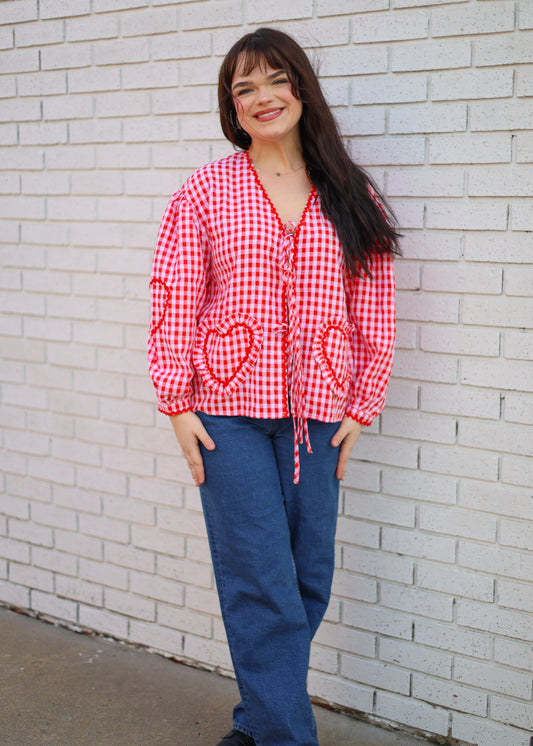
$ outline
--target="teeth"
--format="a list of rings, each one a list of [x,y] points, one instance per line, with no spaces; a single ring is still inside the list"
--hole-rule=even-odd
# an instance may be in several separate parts
[[[265,114],[256,115],[256,118],[262,119],[263,118],[271,115],[275,113],[277,113],[281,111],[281,108],[273,111],[271,111]]]

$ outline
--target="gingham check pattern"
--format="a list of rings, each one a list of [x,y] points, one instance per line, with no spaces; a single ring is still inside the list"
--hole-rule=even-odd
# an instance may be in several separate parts
[[[149,339],[150,373],[156,389],[160,411],[169,415],[194,410],[223,415],[244,415],[261,418],[294,417],[299,441],[306,437],[308,417],[328,422],[340,421],[345,414],[368,426],[383,409],[393,358],[395,323],[393,263],[389,255],[375,255],[371,278],[350,277],[346,271],[341,245],[330,221],[323,216],[317,193],[313,188],[298,225],[283,225],[245,152],[239,152],[198,169],[169,201],[161,225],[152,268],[152,320]]]

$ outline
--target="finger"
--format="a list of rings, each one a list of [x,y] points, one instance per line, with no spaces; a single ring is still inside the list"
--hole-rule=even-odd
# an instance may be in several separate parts
[[[198,422],[198,426],[196,430],[195,429],[195,434],[199,441],[209,450],[214,450],[215,444],[203,425],[199,419]]]
[[[347,445],[347,441],[345,440],[340,448],[338,462],[337,461],[336,477],[340,480],[344,479],[347,470],[347,466],[349,458],[352,448],[352,446]]]
[[[203,462],[200,450],[196,440],[184,451],[184,455],[189,467],[192,476],[196,486],[198,486],[205,481],[205,476]]]

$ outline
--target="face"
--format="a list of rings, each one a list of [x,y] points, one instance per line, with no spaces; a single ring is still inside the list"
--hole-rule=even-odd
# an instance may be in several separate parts
[[[302,103],[294,96],[290,82],[284,71],[273,69],[268,66],[254,68],[249,74],[244,75],[239,64],[232,81],[232,91],[234,104],[240,126],[249,134],[253,142],[279,141],[289,138],[298,137],[298,125],[302,112]]]

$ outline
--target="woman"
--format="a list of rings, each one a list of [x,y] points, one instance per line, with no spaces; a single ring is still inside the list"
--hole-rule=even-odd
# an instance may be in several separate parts
[[[233,711],[233,728],[218,745],[317,746],[316,727],[306,686],[311,641],[328,606],[334,563],[334,543],[339,485],[362,426],[368,426],[383,408],[392,361],[394,336],[394,285],[392,263],[398,238],[365,174],[347,156],[309,60],[295,41],[277,30],[260,29],[237,42],[225,58],[219,75],[219,106],[223,132],[239,150],[228,157],[198,169],[172,198],[162,221],[152,272],[152,319],[149,348],[151,373],[158,395],[159,410],[169,415],[177,438],[201,494],[223,618],[242,700]]]

